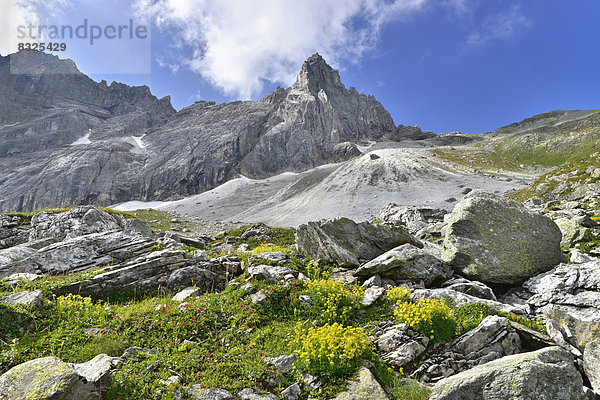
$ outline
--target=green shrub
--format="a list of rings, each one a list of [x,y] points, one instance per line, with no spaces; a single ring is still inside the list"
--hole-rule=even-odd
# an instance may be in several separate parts
[[[463,334],[477,327],[483,319],[490,315],[491,307],[481,302],[477,303],[467,304],[459,307],[454,310],[454,316],[457,323],[457,334]]]
[[[299,322],[296,329],[295,345],[298,353],[298,358],[295,364],[297,369],[315,375],[325,377],[338,377],[348,375],[355,372],[360,363],[361,359],[368,359],[372,357],[372,346],[362,327],[345,327],[337,323],[327,324],[321,327],[305,327]]]

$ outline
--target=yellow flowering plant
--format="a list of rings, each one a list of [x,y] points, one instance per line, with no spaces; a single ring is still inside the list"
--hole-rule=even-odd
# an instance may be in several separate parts
[[[398,301],[394,310],[394,315],[403,323],[429,337],[433,342],[449,341],[454,337],[456,329],[456,324],[453,311],[444,301],[436,299],[420,299],[416,302],[412,302]]]
[[[311,298],[313,302],[311,309],[317,315],[314,317],[322,323],[331,323],[335,322],[342,323],[346,323],[355,311],[360,308],[360,301],[364,294],[364,289],[355,285],[349,286],[329,278],[330,279],[320,279],[307,282],[306,292]]]
[[[360,364],[361,359],[370,359],[372,355],[372,345],[362,327],[345,327],[337,323],[327,324],[321,327],[307,327],[298,322],[295,332],[294,344],[297,350],[298,356],[295,367],[299,370],[322,377],[326,376],[337,377],[352,374]]]

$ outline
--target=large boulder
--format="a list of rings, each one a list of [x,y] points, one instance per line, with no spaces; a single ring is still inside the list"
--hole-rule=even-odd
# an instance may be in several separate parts
[[[572,355],[568,352],[557,347],[548,347],[534,352],[511,355],[478,366],[442,380],[437,383],[432,390],[430,400],[511,400],[515,399],[524,400],[584,400],[585,397],[581,375],[575,367]]]
[[[354,274],[368,277],[376,275],[383,277],[401,281],[423,281],[426,286],[429,286],[436,282],[444,281],[451,277],[453,272],[449,265],[430,253],[426,248],[421,249],[408,243],[392,249],[359,267]]]
[[[47,357],[32,360],[14,367],[0,377],[0,399],[5,400],[70,400],[75,399],[88,400],[101,399],[101,391],[108,388],[110,383],[110,371],[119,360],[102,354],[85,363],[77,364],[66,363],[55,357]]]
[[[378,225],[367,222],[357,223],[347,218],[342,217],[318,222],[311,222],[301,225],[297,228],[295,236],[299,251],[307,256],[320,260],[325,263],[332,263],[344,267],[355,267],[378,256],[391,249],[406,243],[412,244],[418,247],[424,246],[402,226],[390,226]]]
[[[548,271],[565,259],[560,249],[561,233],[557,225],[549,218],[528,210],[521,204],[503,197],[478,190],[474,190],[468,194],[457,204],[452,212],[447,218],[448,225],[445,232],[443,259],[452,264],[455,270],[470,278],[487,283],[518,284],[537,274]]]
[[[529,305],[535,308],[537,312],[566,326],[575,336],[579,346],[583,349],[590,340],[597,338],[600,333],[600,261],[597,260],[579,264],[561,264],[550,271],[534,277],[525,282],[522,286],[532,295],[527,301]]]

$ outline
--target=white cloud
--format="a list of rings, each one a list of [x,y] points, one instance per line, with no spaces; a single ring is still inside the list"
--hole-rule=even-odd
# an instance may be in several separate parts
[[[389,22],[408,18],[433,0],[252,0],[137,0],[136,6],[139,11],[147,16],[151,11],[154,24],[164,32],[173,32],[175,46],[191,49],[191,57],[179,61],[230,96],[247,99],[260,93],[266,81],[287,84],[292,83],[301,63],[314,52],[322,54],[330,64],[336,65],[340,61],[356,61],[376,44],[381,28]]]
[[[513,5],[508,11],[488,17],[479,29],[471,33],[467,40],[467,45],[471,47],[482,45],[495,40],[504,40],[509,39],[517,35],[531,25],[531,21],[523,14],[520,5]]]
[[[0,14],[0,54],[5,55],[16,52],[19,41],[17,27],[21,25],[23,26],[36,25],[40,22],[34,7],[30,2],[14,0],[0,0],[0,9],[3,11]]]

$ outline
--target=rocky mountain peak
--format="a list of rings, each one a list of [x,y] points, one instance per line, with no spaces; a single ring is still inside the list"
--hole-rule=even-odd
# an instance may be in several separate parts
[[[316,95],[322,89],[326,92],[342,88],[343,90],[345,88],[340,79],[338,71],[329,66],[322,56],[317,53],[315,53],[304,62],[297,77],[294,85],[294,89],[307,90]]]
[[[5,62],[10,62],[10,72],[13,74],[39,75],[44,74],[73,74],[82,75],[74,62],[70,59],[61,59],[57,56],[34,50],[21,50],[16,53],[3,57]]]

